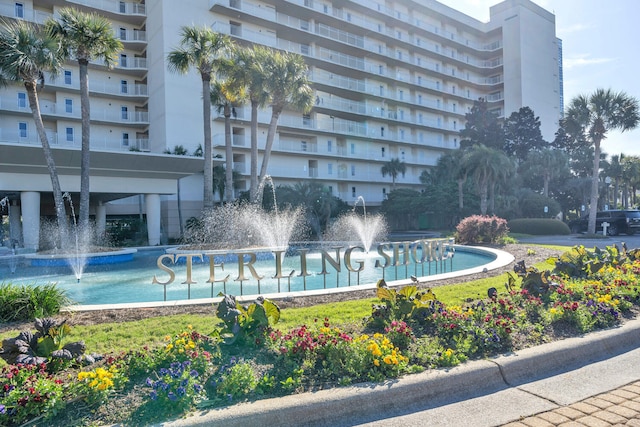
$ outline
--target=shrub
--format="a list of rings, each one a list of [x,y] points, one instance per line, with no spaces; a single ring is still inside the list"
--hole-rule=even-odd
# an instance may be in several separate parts
[[[462,244],[485,243],[498,243],[506,236],[509,231],[506,220],[495,216],[487,216],[475,215],[463,219],[456,227],[456,241]]]
[[[71,304],[71,300],[66,296],[66,292],[58,287],[54,284],[48,284],[40,286],[16,285],[9,283],[4,283],[0,285],[0,321],[3,322],[33,320],[40,317],[47,317],[55,315],[59,313],[62,307]]]
[[[530,218],[521,218],[508,221],[508,227],[511,232],[534,235],[566,235],[570,234],[570,230],[567,224],[561,221],[554,219]]]

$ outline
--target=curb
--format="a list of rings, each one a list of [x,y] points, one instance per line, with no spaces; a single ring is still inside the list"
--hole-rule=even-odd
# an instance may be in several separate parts
[[[406,411],[413,406],[428,403],[434,407],[469,399],[573,370],[640,347],[640,320],[632,320],[619,327],[595,332],[588,335],[558,341],[488,359],[469,362],[454,368],[428,371],[379,384],[365,383],[358,385],[263,400],[200,412],[188,418],[159,424],[166,427],[224,425],[228,427],[254,425],[296,426],[305,425],[349,425],[349,419],[363,420],[388,412]]]

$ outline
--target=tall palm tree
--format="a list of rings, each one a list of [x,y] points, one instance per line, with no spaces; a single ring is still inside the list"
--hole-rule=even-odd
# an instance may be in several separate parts
[[[566,113],[566,119],[580,127],[581,133],[585,136],[585,140],[594,147],[594,153],[592,175],[588,229],[588,233],[595,233],[598,197],[601,142],[607,137],[607,133],[612,130],[619,130],[623,132],[637,127],[640,120],[638,100],[622,92],[617,93],[609,89],[597,89],[594,93],[588,96],[584,95],[579,95],[571,101]]]
[[[392,158],[381,167],[381,172],[383,177],[390,175],[392,179],[392,189],[396,189],[395,188],[396,179],[399,174],[405,175],[406,171],[406,163],[402,161],[398,158]]]
[[[227,53],[231,46],[231,41],[228,36],[215,32],[208,27],[184,26],[181,30],[180,46],[169,53],[167,58],[169,70],[185,74],[193,67],[199,72],[202,82],[202,91],[204,134],[204,177],[203,204],[205,209],[213,209],[213,169],[211,123],[211,99],[210,94],[212,77],[220,61]]]
[[[265,86],[270,98],[269,100],[272,113],[267,135],[260,173],[258,179],[259,183],[265,178],[279,118],[285,107],[305,113],[310,112],[314,102],[313,93],[307,74],[309,69],[302,56],[298,54],[271,50],[266,66],[266,77]]]
[[[225,121],[225,186],[228,190],[233,188],[233,151],[231,129],[231,116],[236,116],[235,106],[243,102],[246,96],[243,87],[239,86],[232,80],[217,81],[212,84],[210,97],[212,105],[214,106],[219,114],[223,114]],[[225,193],[225,200],[229,202],[233,201],[233,191],[230,190]]]
[[[51,148],[45,130],[41,114],[38,97],[38,92],[44,85],[44,71],[56,76],[62,66],[64,59],[64,53],[58,41],[49,33],[25,21],[15,21],[13,22],[2,22],[0,29],[0,67],[1,73],[7,80],[22,82],[26,89],[32,114],[43,151],[51,181],[59,234],[61,243],[64,243],[67,232],[66,215],[63,196]]]
[[[617,208],[618,204],[619,187],[622,179],[623,179],[623,168],[622,163],[624,160],[624,153],[619,155],[613,155],[609,161],[603,160],[603,171],[604,175],[613,179],[614,186],[613,195],[613,203],[614,209]]]
[[[265,106],[269,98],[269,94],[266,89],[266,82],[267,74],[265,67],[271,53],[270,49],[260,46],[254,46],[250,48],[246,47],[237,49],[233,58],[235,65],[230,71],[230,77],[246,88],[247,94],[251,107],[251,116],[250,143],[251,147],[250,156],[250,199],[253,203],[257,200],[258,184],[258,143],[257,138],[258,116],[258,109]]]
[[[79,213],[79,222],[80,230],[84,233],[88,232],[89,218],[90,178],[90,111],[88,65],[91,60],[102,59],[108,68],[112,68],[118,53],[123,49],[122,43],[115,37],[110,21],[103,17],[94,13],[85,13],[73,8],[63,8],[58,11],[60,20],[50,19],[46,22],[47,29],[53,34],[58,37],[68,57],[77,59],[79,68],[82,128],[81,149],[81,171]]]

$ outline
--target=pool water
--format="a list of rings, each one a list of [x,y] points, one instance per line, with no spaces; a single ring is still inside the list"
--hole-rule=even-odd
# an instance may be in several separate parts
[[[286,277],[279,280],[271,278],[276,274],[276,265],[273,259],[257,261],[252,265],[262,280],[255,280],[245,265],[244,275],[248,280],[238,281],[239,272],[237,263],[225,263],[223,267],[215,267],[215,279],[219,280],[229,275],[227,283],[206,283],[210,276],[210,267],[208,263],[193,264],[191,280],[196,283],[187,284],[187,268],[184,262],[167,266],[176,273],[172,283],[165,286],[153,282],[154,275],[159,283],[169,282],[169,274],[157,266],[158,258],[166,253],[163,249],[140,250],[133,255],[133,260],[116,264],[87,265],[79,283],[69,266],[47,266],[33,267],[22,258],[16,266],[0,258],[0,282],[30,285],[42,285],[55,282],[74,302],[84,305],[183,300],[215,297],[221,292],[236,295],[251,295],[341,287],[375,283],[382,278],[388,281],[406,279],[412,276],[420,277],[467,269],[484,265],[496,259],[493,254],[467,250],[457,245],[455,255],[448,259],[418,264],[391,266],[384,269],[374,267],[375,261],[383,259],[373,254],[353,255],[352,264],[362,259],[366,268],[358,273],[349,271],[343,264],[339,272],[326,262],[324,268],[327,274],[320,274],[323,270],[322,258],[317,254],[309,253],[307,257],[307,277],[300,277],[301,268],[299,256],[284,256],[282,263],[282,274]]]

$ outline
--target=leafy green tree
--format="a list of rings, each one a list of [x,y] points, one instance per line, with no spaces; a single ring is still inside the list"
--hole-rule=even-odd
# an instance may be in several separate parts
[[[202,93],[204,133],[204,179],[203,204],[205,209],[213,208],[213,191],[212,187],[213,165],[211,130],[211,99],[210,94],[212,77],[219,64],[231,47],[231,41],[229,37],[215,32],[208,27],[183,26],[180,33],[181,38],[179,47],[169,52],[167,59],[169,70],[185,74],[193,67],[199,72],[202,82]]]
[[[588,233],[595,233],[596,221],[596,215],[598,208],[599,177],[601,148],[601,142],[606,138],[609,131],[614,130],[626,131],[636,128],[640,120],[638,100],[622,92],[617,93],[609,89],[598,89],[590,96],[580,95],[572,100],[566,112],[566,120],[580,129],[580,133],[588,143],[594,147],[593,166],[591,178],[591,191],[588,228]]]
[[[58,227],[61,242],[66,241],[63,237],[67,235],[67,222],[63,196],[51,148],[45,130],[41,114],[38,97],[38,91],[44,87],[44,71],[56,75],[61,68],[64,60],[64,53],[58,41],[48,32],[25,21],[12,21],[3,23],[0,29],[0,67],[1,73],[6,79],[24,84],[38,135],[40,140],[51,181]]]
[[[503,126],[505,139],[504,142],[504,151],[507,155],[515,157],[520,163],[524,162],[530,152],[545,149],[549,144],[543,138],[540,129],[541,124],[539,119],[529,107],[521,107],[518,112],[514,112],[508,117]]]
[[[392,190],[395,189],[396,179],[401,173],[404,178],[406,171],[406,163],[398,158],[392,158],[381,167],[381,171],[383,178],[387,175],[391,176],[392,180]]]
[[[79,222],[80,230],[84,233],[88,232],[89,220],[90,178],[90,111],[88,65],[91,60],[101,59],[109,69],[114,65],[117,55],[123,48],[122,43],[115,37],[111,23],[108,19],[94,13],[86,13],[73,8],[63,8],[58,11],[59,19],[49,19],[45,24],[49,32],[56,36],[61,43],[65,53],[70,58],[77,60],[79,67],[82,127],[81,148],[81,167],[79,213]]]
[[[265,145],[260,172],[258,179],[260,183],[266,176],[272,148],[280,115],[284,109],[288,108],[305,113],[311,112],[314,99],[308,76],[308,68],[302,56],[298,54],[271,50],[267,57],[265,68],[266,75],[265,84],[266,90],[269,94],[269,101],[272,112]]]
[[[349,209],[348,205],[340,199],[332,195],[328,187],[314,181],[303,181],[297,183],[292,186],[278,186],[276,189],[277,202],[280,207],[285,207],[289,206],[294,207],[303,206],[306,218],[316,236],[321,236],[326,229],[331,219],[337,217],[341,214]]]
[[[496,114],[489,110],[489,105],[485,99],[481,98],[477,101],[475,101],[473,106],[470,111],[465,116],[466,121],[465,126],[460,132],[461,142],[461,148],[466,149],[476,144],[480,144],[493,149],[503,150],[504,144],[504,132]]]
[[[524,163],[522,163],[520,172],[523,174],[528,174],[540,177],[543,183],[542,188],[542,193],[545,197],[549,197],[549,185],[552,180],[560,175],[568,169],[568,157],[563,151],[546,148],[539,151],[533,151],[528,154]]]

